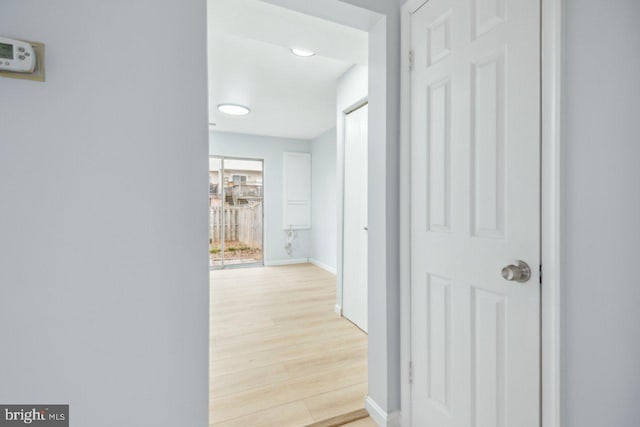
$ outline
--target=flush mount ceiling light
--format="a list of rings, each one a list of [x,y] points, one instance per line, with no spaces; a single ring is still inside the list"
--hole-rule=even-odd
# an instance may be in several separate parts
[[[231,115],[246,115],[250,112],[249,108],[241,105],[233,104],[221,104],[217,107],[220,112]]]
[[[310,51],[305,49],[296,48],[292,48],[290,49],[293,54],[300,57],[310,57],[315,55],[315,52]]]

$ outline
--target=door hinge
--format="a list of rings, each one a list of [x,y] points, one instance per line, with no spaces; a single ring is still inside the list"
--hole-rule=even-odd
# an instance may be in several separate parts
[[[542,284],[542,283],[543,278],[542,280],[543,269],[542,265],[539,265],[539,283]]]
[[[411,50],[409,52],[409,71],[413,71],[414,67],[414,52],[415,51]]]
[[[409,380],[409,384],[412,384],[413,382],[413,366],[412,362],[409,362],[408,373]]]

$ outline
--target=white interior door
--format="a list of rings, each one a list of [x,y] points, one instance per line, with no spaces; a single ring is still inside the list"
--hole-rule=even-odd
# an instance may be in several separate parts
[[[540,237],[540,0],[428,0],[410,17],[413,66],[411,77],[411,180],[412,298],[412,426],[417,427],[540,427],[540,296],[539,281]],[[502,267],[522,261],[531,266],[531,278],[525,283],[503,279]]]
[[[363,330],[367,332],[367,299],[368,295],[367,278],[367,184],[368,144],[368,106],[365,105],[346,115],[345,124],[344,162],[345,166],[344,177],[344,196],[343,287],[343,315]]]

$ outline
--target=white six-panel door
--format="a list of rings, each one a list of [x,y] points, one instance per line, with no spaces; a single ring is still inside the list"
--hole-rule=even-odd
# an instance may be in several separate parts
[[[365,105],[346,115],[345,119],[344,160],[345,167],[344,176],[344,197],[343,246],[343,315],[354,323],[364,331],[368,331],[367,320],[367,304],[368,298],[367,275],[367,222],[368,126],[368,106]]]
[[[540,290],[539,285],[540,231],[540,4],[538,0],[429,0],[411,15],[411,46],[414,64],[411,76],[411,268],[412,418],[412,427],[540,427]],[[524,283],[504,280],[501,269],[520,260],[531,266],[532,278]]]

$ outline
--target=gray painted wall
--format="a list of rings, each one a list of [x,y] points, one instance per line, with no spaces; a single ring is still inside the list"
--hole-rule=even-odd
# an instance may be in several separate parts
[[[399,245],[400,226],[399,193],[400,177],[399,173],[400,97],[400,8],[403,1],[389,0],[343,0],[348,3],[380,14],[384,17],[369,29],[369,174],[369,239],[368,262],[369,292],[368,312],[369,344],[369,395],[387,414],[400,410],[401,387],[400,316],[400,268]]]
[[[311,152],[311,145],[309,141],[242,134],[210,131],[210,154],[232,157],[259,158],[264,160],[264,226],[265,230],[264,249],[265,264],[284,262],[290,260],[309,259],[311,251],[311,230],[296,230],[297,237],[294,241],[292,255],[287,254],[285,247],[287,242],[286,233],[282,226],[282,212],[283,208],[282,191],[282,179],[283,175],[282,162],[284,152]]]
[[[207,236],[207,118],[205,2],[200,0],[145,0],[135,1],[60,0],[52,4],[33,0],[5,0],[0,3],[1,34],[42,41],[48,44],[48,83],[42,84],[0,79],[0,125],[3,130],[0,142],[0,194],[3,209],[0,221],[0,290],[0,338],[14,345],[0,354],[1,402],[71,402],[75,423],[100,427],[121,424],[124,418],[128,425],[206,425],[207,414],[208,275]],[[398,227],[399,3],[391,0],[346,0],[385,16],[370,28],[370,171],[376,171],[369,184],[379,197],[370,197],[369,304],[369,394],[384,411],[395,411],[400,405],[400,345]],[[117,420],[101,410],[105,401],[118,407]],[[168,48],[174,48],[178,56],[155,67]],[[328,10],[340,2],[321,0]],[[356,25],[373,22],[371,12]]]
[[[337,266],[337,250],[338,212],[337,201],[338,197],[336,137],[336,128],[332,128],[311,141],[312,161],[312,232],[310,257],[314,260],[327,266],[335,271]]]
[[[379,47],[370,50],[369,105],[369,258],[368,266],[369,294],[368,324],[369,328],[369,394],[382,409],[389,413],[400,410],[401,358],[400,347],[400,268],[399,247],[400,225],[399,198],[400,46],[400,16],[398,4],[392,1],[379,0],[362,3],[375,3],[387,15],[370,31],[370,45]],[[379,84],[384,84],[385,91],[379,91]],[[385,117],[385,120],[376,120],[376,117]]]
[[[0,79],[0,403],[70,403],[72,426],[207,426],[208,413],[208,365],[207,146],[206,2],[199,0],[58,0],[50,3],[36,0],[4,0],[0,2],[0,31],[2,35],[41,41],[47,44],[47,83]]]
[[[595,0],[565,0],[564,88],[563,219],[562,343],[563,427],[637,427],[640,422],[640,284],[635,271],[640,252],[640,2],[633,0],[606,2]]]

